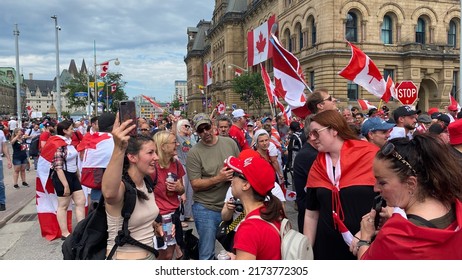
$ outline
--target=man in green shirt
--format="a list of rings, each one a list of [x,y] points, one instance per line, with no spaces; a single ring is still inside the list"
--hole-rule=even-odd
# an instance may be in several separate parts
[[[201,140],[196,145],[192,147],[188,154],[186,163],[187,173],[194,191],[193,198],[194,202],[192,209],[195,223],[199,236],[199,259],[204,260],[215,259],[215,239],[216,231],[221,220],[221,210],[223,206],[226,193],[230,185],[233,174],[233,170],[224,167],[224,160],[231,156],[238,156],[239,150],[236,143],[230,138],[216,135],[209,117],[202,113],[198,113],[193,119],[195,129]]]

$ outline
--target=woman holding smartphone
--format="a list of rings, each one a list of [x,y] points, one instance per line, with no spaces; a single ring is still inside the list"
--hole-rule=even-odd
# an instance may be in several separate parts
[[[27,145],[24,140],[25,140],[23,131],[19,128],[15,128],[13,131],[12,137],[10,141],[12,145],[13,151],[13,157],[12,155],[13,160],[14,172],[13,176],[14,188],[17,189],[19,188],[18,181],[20,174],[22,182],[22,185],[26,187],[30,187],[26,181],[26,176],[25,172],[28,161],[27,152]]]
[[[177,233],[177,241],[166,242],[167,249],[159,249],[159,259],[168,260],[172,260],[176,244],[184,249],[184,243],[182,239],[183,235],[179,212],[180,201],[178,197],[184,193],[184,188],[182,179],[185,174],[183,166],[175,157],[177,154],[177,148],[178,144],[176,136],[168,131],[158,131],[153,137],[155,143],[157,148],[159,159],[155,165],[155,171],[152,175],[153,180],[157,183],[154,192],[157,205],[162,216],[171,216],[172,221],[175,226]]]

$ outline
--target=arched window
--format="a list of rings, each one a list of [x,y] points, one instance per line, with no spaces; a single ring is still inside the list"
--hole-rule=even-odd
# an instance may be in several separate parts
[[[293,51],[293,47],[291,37],[290,31],[288,29],[285,33],[285,37],[287,46],[286,46],[288,51],[291,52]]]
[[[391,44],[393,43],[392,30],[392,20],[390,16],[386,15],[385,15],[383,19],[382,28],[382,40],[384,44]]]
[[[316,43],[316,27],[314,19],[314,17],[311,22],[311,43],[313,47]]]
[[[303,49],[304,45],[304,38],[302,30],[301,24],[297,24],[296,29],[298,34],[299,44],[299,49],[297,50],[301,51]]]
[[[346,32],[345,37],[347,41],[352,42],[357,42],[357,17],[355,13],[349,12],[347,15],[346,28]]]
[[[426,24],[424,20],[425,19],[419,18],[417,22],[416,35],[416,43],[425,44],[425,36]]]
[[[448,45],[450,45],[452,47],[456,47],[456,41],[456,24],[454,20],[451,20],[449,25],[448,36]]]

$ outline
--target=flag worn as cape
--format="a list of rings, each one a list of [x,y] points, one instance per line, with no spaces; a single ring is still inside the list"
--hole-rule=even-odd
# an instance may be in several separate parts
[[[388,260],[462,260],[462,233],[461,229],[462,223],[462,204],[458,199],[455,204],[456,221],[445,229],[440,229],[418,226],[408,221],[405,214],[396,211],[392,216],[383,226],[378,233],[374,241],[368,249],[363,255],[361,259]]]
[[[111,134],[104,132],[97,132],[93,133],[89,133],[85,134],[82,140],[77,147],[78,152],[85,151],[82,160],[82,168],[88,167],[101,168],[106,168],[108,164],[111,157],[114,146],[114,142]]]
[[[308,188],[325,188],[332,191],[332,203],[333,217],[335,224],[341,233],[346,243],[348,243],[338,223],[335,216],[338,215],[337,220],[343,221],[344,219],[339,190],[352,186],[373,186],[376,180],[373,173],[372,164],[374,158],[379,148],[376,146],[366,141],[356,140],[345,140],[340,152],[340,158],[335,167],[335,174],[333,174],[333,164],[328,153],[319,152],[317,157],[310,170],[306,186]]]
[[[66,142],[58,136],[52,136],[47,141],[41,152],[37,166],[36,189],[36,204],[38,216],[42,237],[44,237],[48,240],[52,240],[61,237],[61,231],[58,224],[56,213],[58,204],[57,200],[57,196],[50,178],[49,178],[52,160],[58,147],[67,146]],[[72,228],[72,204],[70,204],[67,214],[68,228],[71,233]]]

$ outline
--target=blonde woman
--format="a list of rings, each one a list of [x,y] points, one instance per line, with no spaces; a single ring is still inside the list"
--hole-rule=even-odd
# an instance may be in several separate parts
[[[182,164],[176,159],[178,142],[175,135],[167,131],[158,131],[153,137],[154,141],[156,145],[159,158],[158,162],[155,165],[156,169],[152,177],[157,184],[154,190],[155,197],[161,216],[170,215],[175,226],[176,230],[176,243],[182,248],[184,247],[184,243],[182,239],[183,235],[179,212],[180,201],[178,197],[184,193],[183,178],[185,172]],[[167,243],[167,248],[159,250],[159,260],[172,260],[175,249],[175,242]],[[167,177],[170,172],[174,179],[174,182],[169,181]]]

